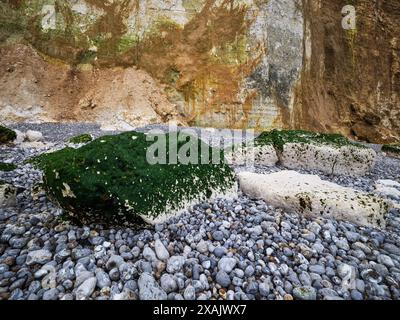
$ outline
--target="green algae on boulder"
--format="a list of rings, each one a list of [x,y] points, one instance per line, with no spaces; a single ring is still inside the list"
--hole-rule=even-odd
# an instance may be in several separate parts
[[[8,143],[13,141],[15,140],[17,136],[16,132],[12,130],[0,125],[0,144]]]
[[[70,139],[69,142],[73,144],[81,144],[88,143],[92,141],[93,141],[93,137],[89,134],[83,134],[78,136],[77,136]]]
[[[233,171],[222,161],[218,164],[214,164],[209,157],[207,164],[185,164],[179,161],[174,164],[149,164],[148,157],[148,151],[154,144],[154,139],[149,139],[149,135],[136,132],[130,132],[114,136],[106,136],[98,139],[78,149],[68,148],[53,153],[42,155],[33,161],[44,173],[44,187],[51,198],[58,202],[61,207],[68,211],[73,221],[85,224],[96,222],[117,225],[136,225],[145,222],[153,224],[161,222],[177,214],[188,206],[204,199],[227,195],[236,191],[236,184]],[[185,148],[186,142],[173,139],[171,134],[156,135],[158,139],[165,138],[167,145],[176,145],[165,152],[168,159],[174,150]],[[212,148],[199,140],[195,139],[198,143],[198,151],[208,149],[211,155],[214,150],[223,156],[223,152]],[[201,163],[205,163],[203,157]]]
[[[400,144],[395,144],[391,145],[385,145],[382,147],[382,151],[394,156],[399,157],[400,157]]]
[[[15,164],[10,163],[6,163],[0,162],[0,173],[1,171],[5,172],[9,172],[13,171],[18,168],[17,167]]]

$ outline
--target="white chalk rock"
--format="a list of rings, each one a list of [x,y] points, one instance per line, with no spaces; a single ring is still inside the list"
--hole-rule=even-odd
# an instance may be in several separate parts
[[[44,138],[41,132],[30,130],[29,129],[26,133],[26,139],[30,142],[38,142],[43,140]]]
[[[16,203],[16,196],[17,190],[13,185],[6,183],[2,183],[0,180],[0,208],[10,207],[15,205]]]
[[[281,163],[285,168],[297,170],[297,169],[318,170],[326,174],[359,176],[364,175],[371,171],[375,165],[377,155],[373,149],[367,148],[362,148],[354,146],[347,146],[337,147],[333,146],[304,143],[286,143],[283,147],[283,151],[279,154]]]
[[[375,185],[376,189],[376,193],[382,196],[389,198],[393,200],[400,201],[400,183],[396,181],[390,180],[378,180]]]
[[[239,182],[243,192],[253,198],[261,198],[271,205],[285,210],[290,212],[293,211],[306,216],[329,218],[346,221],[366,226],[381,228],[385,228],[385,214],[393,207],[391,203],[379,197],[349,188],[343,187],[330,182],[321,180],[317,175],[305,175],[292,171],[282,171],[275,173],[266,175],[244,172],[238,174]]]
[[[259,165],[271,167],[276,165],[279,160],[275,148],[271,145],[265,145],[261,146],[247,147],[241,148],[239,147],[234,150],[224,154],[228,164],[235,165]]]
[[[18,130],[14,130],[16,134],[16,138],[13,142],[18,145],[19,144],[23,143],[24,142],[26,138],[26,134]]]

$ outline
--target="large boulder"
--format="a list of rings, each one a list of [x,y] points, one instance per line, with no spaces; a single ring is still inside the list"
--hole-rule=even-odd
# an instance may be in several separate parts
[[[26,137],[27,141],[32,142],[39,142],[43,140],[44,138],[42,133],[38,131],[30,130],[29,129],[26,133]]]
[[[326,174],[341,175],[365,175],[373,169],[377,156],[374,150],[363,145],[351,142],[343,136],[339,134],[331,134],[315,133],[296,130],[286,131],[272,130],[274,131],[262,133],[255,141],[256,146],[264,145],[268,146],[273,145],[277,152],[280,162],[285,168],[297,170],[297,169],[318,170]]]
[[[16,201],[16,198],[17,188],[10,184],[0,181],[0,208],[10,207],[15,205]]]
[[[0,144],[3,144],[8,143],[14,141],[17,137],[17,136],[16,132],[12,130],[0,125]]]
[[[271,205],[281,208],[288,211],[293,211],[306,216],[316,217],[331,218],[347,221],[361,225],[379,228],[385,228],[385,216],[393,204],[377,196],[345,187],[327,181],[321,180],[317,175],[306,175],[298,173],[294,171],[282,171],[276,173],[265,175],[246,172],[239,173],[239,183],[244,193],[253,198],[261,198]]]
[[[382,147],[382,151],[386,153],[390,156],[397,157],[395,158],[400,158],[400,144],[393,144],[389,145],[383,145]]]
[[[176,143],[173,134],[159,134],[156,138],[139,132],[129,132],[118,135],[102,137],[78,149],[68,148],[49,154],[43,155],[33,161],[44,171],[44,186],[49,196],[70,213],[72,219],[85,224],[94,222],[121,225],[142,224],[143,220],[150,224],[160,223],[171,217],[176,215],[189,206],[202,200],[233,195],[238,190],[233,171],[223,162],[223,152],[212,148],[203,142],[191,136],[190,142],[183,141]],[[171,162],[167,160],[174,156],[174,148],[182,155],[193,155],[189,164],[184,157],[179,157]],[[165,148],[171,144],[171,149],[166,150],[165,159],[156,147],[164,138]],[[222,160],[215,165],[211,160],[216,151]],[[203,157],[202,151],[207,151],[209,158]],[[154,139],[158,139],[156,145]]]

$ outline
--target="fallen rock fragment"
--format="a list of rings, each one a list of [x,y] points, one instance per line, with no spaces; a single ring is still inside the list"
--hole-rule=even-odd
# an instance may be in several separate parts
[[[244,193],[253,198],[261,198],[271,205],[281,208],[288,211],[293,211],[306,216],[329,218],[351,222],[356,224],[378,228],[385,228],[385,216],[393,204],[377,196],[349,188],[340,186],[330,182],[321,180],[318,176],[301,174],[294,171],[282,171],[276,173],[265,175],[246,172],[239,173],[238,177],[241,188]]]

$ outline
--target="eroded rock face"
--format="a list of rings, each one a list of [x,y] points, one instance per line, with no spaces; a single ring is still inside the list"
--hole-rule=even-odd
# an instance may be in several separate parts
[[[141,1],[107,2],[95,0],[66,1],[55,6],[50,2],[25,0],[18,2],[8,1],[2,4],[6,24],[1,38],[9,43],[15,42],[16,35],[25,37],[39,51],[74,66],[74,74],[78,78],[87,77],[95,68],[124,67],[138,66],[166,86],[165,92],[177,111],[189,121],[201,125],[220,127],[260,127],[267,128],[284,123],[286,111],[292,109],[294,87],[300,76],[302,66],[303,22],[302,5],[300,0],[240,1],[236,0],[160,1]],[[128,91],[126,97],[120,97],[118,87],[124,87],[124,76],[112,80],[110,91],[95,86],[85,94],[85,89],[78,104],[82,112],[65,114],[61,117],[79,118],[94,110],[100,121],[108,116],[102,110],[108,108],[116,113],[129,113],[131,117],[140,117],[151,123],[160,121],[157,114],[137,109],[140,101],[125,105],[137,95]],[[14,117],[36,113],[45,119],[54,119],[39,100],[30,98],[25,101],[9,99],[4,105],[18,110]],[[49,91],[39,85],[31,84],[47,95]],[[129,124],[135,123],[135,119],[119,116]],[[101,91],[107,92],[111,98],[106,99]],[[100,82],[104,75],[97,75]],[[31,111],[24,110],[28,105]],[[153,100],[156,105],[161,104]]]
[[[366,0],[356,2],[357,25],[355,30],[344,30],[341,26],[343,1],[255,0],[140,1],[134,0],[122,1],[81,0],[57,2],[29,0],[19,1],[7,0],[0,3],[0,20],[4,26],[0,32],[0,42],[9,45],[21,42],[22,38],[47,57],[41,71],[29,57],[30,51],[20,52],[23,58],[16,61],[14,52],[8,56],[6,52],[14,50],[6,47],[1,54],[0,67],[7,71],[0,79],[0,103],[2,117],[11,121],[29,119],[44,121],[84,120],[101,122],[111,116],[106,109],[115,111],[111,122],[124,129],[147,123],[165,122],[183,117],[188,123],[205,126],[241,128],[250,127],[265,129],[280,127],[319,131],[338,132],[372,142],[396,142],[400,139],[399,111],[400,65],[398,32],[400,3],[396,0],[388,0],[379,4]],[[127,84],[138,75],[131,70],[133,66],[139,67],[154,79],[156,88],[161,83],[159,92],[153,96],[140,81],[133,88]],[[114,71],[114,67],[124,68],[128,71]],[[106,90],[104,83],[110,84]]]
[[[377,3],[367,0],[355,1],[357,24],[356,30],[343,30],[341,23],[341,11],[346,2],[336,0],[332,1],[304,1],[305,29],[304,66],[293,115],[293,123],[304,129],[339,131],[347,135],[354,135],[364,140],[381,143],[399,140],[400,134],[400,95],[400,44],[398,33],[400,22],[400,2],[396,0],[388,0]]]
[[[241,189],[245,193],[249,196],[255,198],[260,198],[274,206],[285,210],[297,212],[307,216],[331,218],[355,223],[361,225],[379,228],[385,228],[385,216],[392,204],[376,196],[344,187],[338,185],[330,182],[321,180],[318,176],[300,174],[294,171],[283,171],[281,172],[265,175],[246,172],[239,173],[238,177]]]

